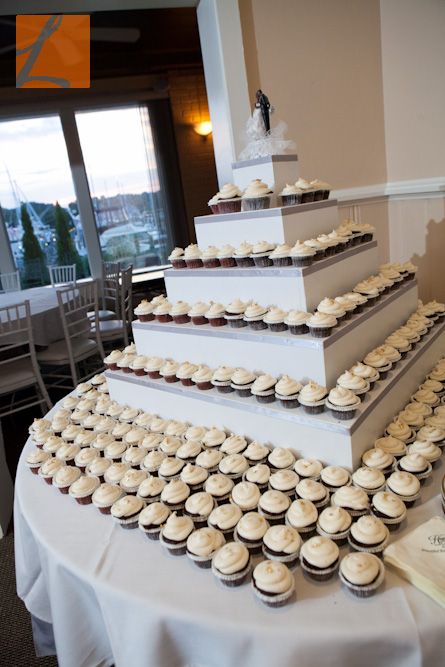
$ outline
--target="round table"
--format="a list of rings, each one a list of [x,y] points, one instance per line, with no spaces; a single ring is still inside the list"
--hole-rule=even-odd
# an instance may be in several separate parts
[[[32,288],[14,292],[8,292],[0,295],[0,307],[5,307],[29,300],[30,304],[34,341],[35,345],[46,347],[51,343],[64,337],[62,322],[59,313],[57,294],[57,289],[49,286]]]
[[[296,600],[285,608],[271,609],[263,606],[254,596],[249,584],[236,589],[224,589],[208,570],[200,570],[186,557],[168,556],[157,542],[151,542],[138,530],[126,531],[91,505],[82,506],[30,473],[23,461],[23,452],[17,473],[15,496],[15,531],[17,588],[30,613],[40,622],[51,624],[60,667],[193,667],[296,667],[328,665],[404,667],[437,666],[443,661],[443,635],[445,627],[445,610],[421,592],[388,570],[384,586],[373,598],[361,600],[342,589],[338,579],[322,584],[311,583],[305,580],[299,567],[295,570]],[[422,490],[422,504],[410,510],[406,526],[396,537],[441,512],[438,487],[444,463]],[[36,637],[39,654],[51,653],[40,640]]]

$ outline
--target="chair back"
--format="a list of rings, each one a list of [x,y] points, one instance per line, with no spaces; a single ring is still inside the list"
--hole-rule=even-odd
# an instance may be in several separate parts
[[[48,266],[51,284],[54,287],[58,285],[69,285],[76,286],[76,264],[70,265]]]
[[[120,306],[120,290],[121,268],[120,262],[103,262],[102,269],[102,290],[103,308],[107,309],[108,307],[116,313],[116,316],[119,320]]]
[[[61,317],[65,340],[70,358],[73,357],[72,341],[76,338],[88,338],[91,332],[91,326],[92,320],[87,315],[88,312],[94,312],[94,321],[96,332],[96,338],[100,352],[103,357],[103,350],[99,332],[98,303],[98,284],[96,279],[76,286],[57,290],[57,295],[59,308],[59,312]]]
[[[0,292],[6,292],[19,291],[21,290],[20,277],[19,271],[9,273],[4,273],[0,274]]]
[[[120,292],[120,310],[121,318],[127,327],[130,326],[133,319],[132,287],[132,274],[133,266],[129,265],[126,269],[122,270]]]

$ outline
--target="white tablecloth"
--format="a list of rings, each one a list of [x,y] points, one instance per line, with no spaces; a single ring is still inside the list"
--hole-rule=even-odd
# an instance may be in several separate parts
[[[57,292],[56,288],[48,287],[40,287],[14,292],[8,292],[0,295],[0,307],[22,303],[26,300],[30,301],[31,316],[35,345],[48,346],[50,343],[63,338],[63,329],[58,309]]]
[[[107,667],[113,663],[118,667],[297,667],[340,665],[367,667],[438,667],[444,660],[445,611],[422,593],[389,571],[383,589],[371,599],[361,601],[342,589],[338,580],[323,584],[308,583],[298,567],[296,571],[296,602],[281,609],[271,610],[257,602],[248,584],[234,590],[221,588],[209,571],[199,569],[185,557],[166,556],[158,543],[149,541],[139,530],[125,531],[91,505],[83,507],[30,473],[21,460],[17,471],[15,505],[15,529],[17,588],[29,611],[37,618],[52,624],[60,667]],[[397,536],[441,511],[438,490],[439,479],[443,473],[443,463],[422,491],[423,504],[409,511],[407,526]]]

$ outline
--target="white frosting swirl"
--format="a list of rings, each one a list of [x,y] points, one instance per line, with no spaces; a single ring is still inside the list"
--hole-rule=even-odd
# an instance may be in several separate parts
[[[252,575],[256,586],[259,590],[271,594],[279,595],[285,593],[294,588],[294,579],[289,569],[285,564],[278,561],[266,560],[259,563],[255,568]]]
[[[351,535],[356,541],[369,546],[379,544],[385,541],[388,536],[388,529],[380,519],[370,515],[360,517],[356,522],[354,522],[351,527]]]
[[[300,554],[308,564],[316,567],[322,569],[328,568],[334,564],[339,557],[339,550],[337,544],[329,538],[319,536],[311,538],[304,543],[301,548]]]
[[[345,555],[340,564],[340,570],[345,579],[354,585],[361,586],[365,586],[370,584],[378,578],[380,571],[381,563],[377,556],[367,553],[356,552]]]
[[[225,539],[223,535],[220,531],[210,527],[204,527],[193,532],[187,539],[187,551],[194,555],[205,558],[209,558],[225,543]]]

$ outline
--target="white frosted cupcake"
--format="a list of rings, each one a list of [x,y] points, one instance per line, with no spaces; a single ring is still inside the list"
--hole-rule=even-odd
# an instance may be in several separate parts
[[[328,393],[325,387],[323,387],[316,382],[310,381],[308,384],[304,385],[299,393],[298,399],[300,404],[304,407],[305,412],[309,414],[318,414],[323,412],[325,407],[326,399]]]
[[[330,538],[339,546],[346,543],[352,521],[351,514],[342,507],[334,506],[324,508],[319,515],[317,525],[317,533],[322,536]]]
[[[381,560],[373,554],[356,552],[345,555],[340,563],[339,576],[343,585],[352,593],[356,596],[362,598],[369,597],[374,594],[384,581],[385,571],[384,566]]]
[[[265,558],[286,564],[289,568],[293,568],[297,565],[302,541],[300,536],[296,529],[285,525],[277,525],[269,527],[263,538],[263,544],[262,551]]]
[[[251,211],[269,208],[270,206],[270,195],[272,194],[272,190],[268,186],[259,179],[254,179],[248,185],[242,196],[242,210]]]
[[[382,553],[388,542],[389,536],[389,530],[381,520],[371,515],[361,516],[357,521],[352,524],[348,538],[348,542],[354,550],[367,553],[378,554]]]
[[[146,322],[154,320],[154,315],[153,313],[154,309],[154,305],[144,298],[135,309],[134,313],[141,322]]]
[[[339,549],[336,543],[332,539],[321,536],[316,536],[311,538],[302,545],[300,552],[300,564],[306,576],[317,581],[325,581],[332,577],[338,569],[339,561]]]
[[[230,587],[235,587],[239,586],[246,581],[250,573],[251,567],[251,559],[249,551],[246,546],[240,543],[230,542],[221,547],[212,559],[212,572],[217,579],[225,586]]]
[[[326,401],[326,407],[331,410],[333,416],[339,419],[344,420],[352,419],[354,416],[361,402],[360,397],[355,394],[352,390],[341,386],[337,386],[330,391]]]
[[[309,329],[311,335],[317,338],[324,338],[330,336],[332,332],[332,329],[336,326],[338,322],[335,316],[324,313],[317,311],[307,320],[306,324]]]
[[[225,543],[225,539],[223,535],[219,530],[209,527],[202,527],[190,534],[187,540],[186,547],[187,556],[200,568],[210,568],[213,557],[217,552]]]

